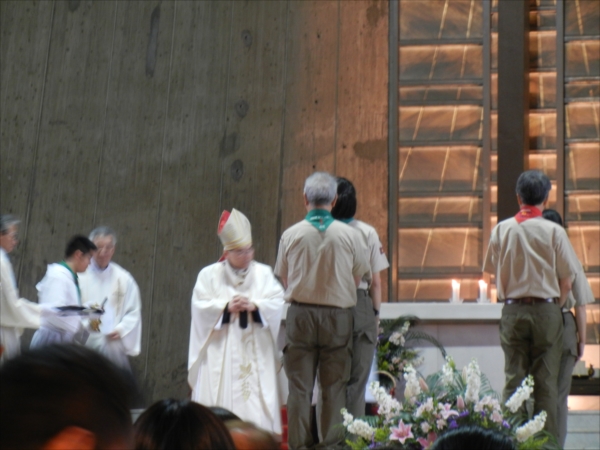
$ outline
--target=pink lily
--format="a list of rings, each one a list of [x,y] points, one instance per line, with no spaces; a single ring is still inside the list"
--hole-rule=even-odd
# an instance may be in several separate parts
[[[417,439],[418,442],[422,447],[425,450],[429,449],[434,442],[436,441],[437,437],[437,436],[434,432],[430,432],[427,437],[427,439],[421,437]]]
[[[446,420],[450,417],[454,416],[458,416],[460,414],[456,411],[451,409],[452,405],[448,403],[444,403],[446,404],[441,405],[440,412],[441,417]]]
[[[465,406],[464,399],[461,397],[463,396],[458,396],[457,399],[457,409],[460,411],[464,410]]]
[[[411,430],[412,424],[404,425],[402,418],[399,423],[397,428],[391,427],[391,433],[389,437],[390,440],[396,440],[400,441],[400,443],[404,444],[407,438],[414,438]]]

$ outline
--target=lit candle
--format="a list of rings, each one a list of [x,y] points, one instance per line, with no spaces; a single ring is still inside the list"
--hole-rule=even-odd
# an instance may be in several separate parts
[[[452,280],[452,295],[451,302],[457,303],[459,300],[460,284],[457,280]]]
[[[478,302],[481,303],[486,303],[488,302],[487,293],[487,283],[484,282],[486,281],[480,280],[479,283],[479,297]]]
[[[491,287],[490,291],[490,297],[491,303],[497,303],[497,288],[495,287]]]

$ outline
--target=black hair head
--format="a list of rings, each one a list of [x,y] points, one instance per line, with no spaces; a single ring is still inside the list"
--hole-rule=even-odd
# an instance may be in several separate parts
[[[545,209],[542,213],[543,218],[544,218],[558,224],[558,225],[563,226],[563,221],[561,216],[556,210],[550,209]]]
[[[69,258],[78,250],[85,254],[89,253],[97,249],[96,245],[88,238],[82,235],[75,235],[68,241],[65,252],[65,258]]]
[[[135,423],[134,428],[136,450],[158,450],[187,449],[191,450],[212,449],[235,450],[234,443],[228,430],[222,421],[206,407],[188,400],[164,399],[155,403],[142,413]]]
[[[336,219],[341,220],[349,219],[353,218],[356,213],[357,206],[356,191],[354,186],[351,181],[342,177],[337,177],[337,200],[331,212],[332,216]]]
[[[6,362],[0,370],[0,387],[2,395],[0,406],[0,448],[22,448],[35,449],[40,448],[50,439],[69,426],[82,427],[95,435],[97,448],[105,448],[116,442],[132,443],[132,423],[130,409],[130,388],[121,370],[97,352],[82,346],[64,344],[47,346],[26,352]]]
[[[433,450],[463,450],[467,449],[488,450],[516,450],[517,446],[511,437],[501,432],[476,426],[464,426],[449,431],[438,438],[430,449]]]
[[[551,183],[549,179],[545,174],[538,170],[528,170],[520,175],[517,181],[516,192],[523,204],[531,206],[539,205],[545,202],[551,189]]]

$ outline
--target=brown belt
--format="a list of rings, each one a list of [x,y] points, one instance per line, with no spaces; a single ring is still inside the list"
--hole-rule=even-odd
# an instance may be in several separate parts
[[[341,308],[336,306],[307,303],[298,302],[294,300],[291,300],[291,304],[293,305],[307,307],[327,308],[328,309],[343,309]]]
[[[531,305],[529,304],[550,303],[555,303],[555,299],[553,298],[547,298],[527,297],[522,297],[524,298],[510,299],[506,299],[504,303],[508,305],[513,304],[524,304]]]

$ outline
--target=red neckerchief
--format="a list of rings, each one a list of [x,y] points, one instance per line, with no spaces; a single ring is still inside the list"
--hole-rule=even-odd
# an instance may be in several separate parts
[[[515,218],[519,224],[526,220],[534,218],[542,217],[542,211],[534,206],[522,205],[520,211],[515,216]]]

